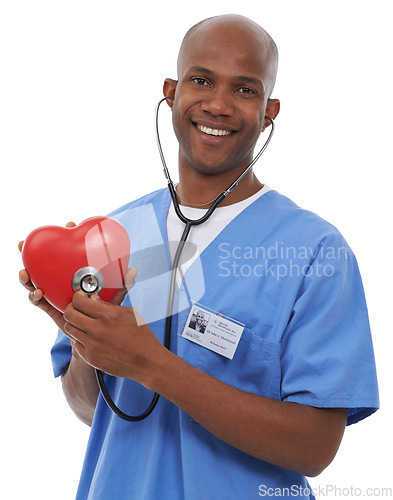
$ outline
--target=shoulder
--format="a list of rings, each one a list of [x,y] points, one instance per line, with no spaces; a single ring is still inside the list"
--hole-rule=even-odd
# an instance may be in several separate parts
[[[108,215],[121,223],[128,233],[133,242],[133,247],[134,251],[157,246],[162,245],[165,234],[165,226],[170,203],[170,196],[168,188],[164,188],[145,195],[122,206],[116,210],[113,211]]]
[[[300,206],[287,197],[274,190],[272,190],[265,194],[266,198],[266,205],[265,210],[271,218],[277,233],[295,242],[301,242],[307,240],[311,245],[313,241],[317,245],[321,242],[328,241],[332,243],[346,245],[346,241],[338,228],[334,225],[317,214]]]
[[[131,201],[108,214],[111,218],[112,217],[116,218],[129,211],[133,209],[147,205],[155,205],[164,202],[169,195],[167,188],[163,188],[147,194],[137,199]]]

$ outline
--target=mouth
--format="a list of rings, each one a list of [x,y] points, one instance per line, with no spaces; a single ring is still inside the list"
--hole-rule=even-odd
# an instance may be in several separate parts
[[[198,130],[204,134],[216,137],[226,137],[229,135],[233,134],[234,131],[232,130],[216,128],[213,128],[206,125],[203,125],[199,123],[194,123],[194,125]]]
[[[228,130],[212,128],[203,125],[197,124],[195,124],[198,130],[207,135],[214,136],[227,136],[232,134],[233,132],[232,130]]]

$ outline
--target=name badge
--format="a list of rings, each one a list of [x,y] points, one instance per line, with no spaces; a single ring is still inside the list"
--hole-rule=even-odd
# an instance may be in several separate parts
[[[229,359],[233,359],[236,350],[245,326],[246,325],[240,323],[217,312],[210,310],[204,306],[195,303],[192,307],[186,323],[186,325],[181,336],[210,350],[224,356]]]

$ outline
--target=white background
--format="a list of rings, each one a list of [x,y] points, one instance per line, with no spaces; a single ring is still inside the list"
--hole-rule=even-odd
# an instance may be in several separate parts
[[[391,201],[392,134],[391,9],[388,1],[315,0],[200,1],[195,4],[177,0],[169,2],[19,0],[0,3],[0,113],[1,209],[2,217],[1,256],[3,276],[1,291],[2,474],[0,496],[6,500],[34,498],[63,500],[74,499],[89,429],[76,419],[64,400],[59,380],[53,380],[49,351],[57,333],[50,320],[28,303],[26,293],[17,280],[22,263],[16,244],[37,226],[48,224],[62,225],[71,219],[78,223],[89,216],[104,214],[144,193],[165,186],[154,137],[153,116],[165,76],[175,78],[176,53],[184,33],[193,23],[212,15],[232,12],[247,15],[265,27],[276,40],[280,53],[280,68],[274,96],[281,99],[281,112],[276,122],[277,133],[255,171],[261,180],[332,222],[340,229],[357,255],[367,295],[379,376],[382,409],[370,419],[348,428],[335,462],[318,477],[311,480],[311,485],[322,492],[319,498],[358,498],[343,488],[379,488],[393,487],[391,472],[392,418],[391,307],[392,206]],[[176,171],[176,151],[174,138],[162,132],[171,172]],[[162,114],[163,129],[171,130],[169,110]],[[335,492],[322,490],[327,484],[336,488]]]

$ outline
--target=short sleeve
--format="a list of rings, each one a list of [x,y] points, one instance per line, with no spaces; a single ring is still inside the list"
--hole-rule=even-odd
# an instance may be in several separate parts
[[[282,348],[282,379],[281,394],[282,400],[300,403],[316,407],[348,407],[348,425],[356,422],[374,413],[379,407],[378,389],[374,356],[366,302],[361,278],[355,256],[340,233],[334,232],[322,240],[314,253],[310,264],[305,271],[303,280],[289,321],[283,337]]]
[[[60,376],[66,369],[70,361],[72,356],[72,352],[70,340],[59,330],[56,340],[51,350],[51,354],[52,364],[54,375],[56,377]]]

